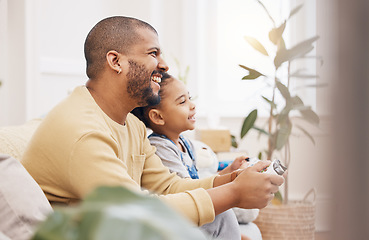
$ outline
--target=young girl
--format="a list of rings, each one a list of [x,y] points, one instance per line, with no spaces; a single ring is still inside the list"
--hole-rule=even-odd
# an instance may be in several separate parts
[[[199,178],[196,166],[196,161],[193,144],[190,140],[185,138],[181,133],[187,130],[194,130],[196,121],[195,116],[196,112],[195,105],[192,101],[184,83],[165,73],[162,77],[159,94],[161,98],[160,104],[151,107],[137,108],[132,112],[145,123],[145,125],[154,132],[149,137],[150,142],[157,148],[156,154],[161,158],[164,165],[168,167],[171,172],[175,172],[181,177],[194,179]],[[241,239],[241,234],[237,220],[233,211],[231,209],[216,216],[213,222],[204,225],[200,228],[206,232],[212,237],[231,240],[236,239]],[[219,174],[229,173],[239,168],[245,161],[245,157],[242,156],[235,159],[232,164],[223,170]],[[244,235],[242,239],[247,239]]]

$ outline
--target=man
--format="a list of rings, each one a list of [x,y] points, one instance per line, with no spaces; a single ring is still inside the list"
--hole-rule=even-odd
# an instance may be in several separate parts
[[[153,27],[143,21],[126,17],[111,17],[98,22],[87,36],[85,43],[85,55],[87,63],[87,74],[89,78],[85,86],[77,87],[68,97],[49,112],[35,133],[22,160],[24,166],[39,184],[52,204],[71,204],[80,200],[99,185],[121,185],[136,191],[149,190],[200,226],[213,220],[214,216],[232,207],[251,208],[262,208],[266,206],[280,186],[284,181],[284,177],[258,173],[271,162],[264,161],[245,170],[221,176],[214,176],[199,180],[188,180],[179,178],[175,173],[171,174],[155,154],[155,148],[148,142],[145,125],[130,113],[134,108],[158,103],[159,82],[163,72],[167,71],[168,67],[162,57],[157,33]]]

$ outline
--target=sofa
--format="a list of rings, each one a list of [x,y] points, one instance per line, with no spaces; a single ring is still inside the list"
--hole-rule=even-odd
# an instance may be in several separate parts
[[[38,224],[47,218],[49,213],[53,211],[51,206],[43,193],[41,189],[32,177],[28,173],[19,161],[21,159],[29,141],[32,135],[43,119],[39,118],[28,121],[21,125],[0,127],[0,209],[2,209],[0,213],[0,239],[17,239],[21,240],[30,238]],[[200,177],[216,173],[218,162],[214,153],[208,146],[203,143],[198,141],[194,141],[197,155]],[[251,221],[255,220],[258,214],[258,210],[253,209],[249,210],[235,208],[234,210],[240,225],[241,231],[252,240],[262,240],[261,234],[259,228]]]
[[[0,239],[3,240],[13,239],[22,240],[28,239],[33,235],[34,231],[38,224],[45,220],[49,213],[53,211],[52,208],[43,192],[37,183],[28,173],[19,161],[23,154],[27,144],[34,131],[42,120],[36,119],[19,126],[0,127],[0,218]]]

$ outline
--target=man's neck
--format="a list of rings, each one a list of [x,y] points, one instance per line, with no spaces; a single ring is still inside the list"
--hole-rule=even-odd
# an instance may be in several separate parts
[[[91,95],[94,99],[97,104],[107,116],[109,116],[111,119],[119,124],[124,125],[128,114],[133,108],[129,107],[129,104],[122,99],[122,96],[117,95],[113,88],[104,88],[97,86],[94,84],[88,84],[91,80],[88,81],[86,86]]]

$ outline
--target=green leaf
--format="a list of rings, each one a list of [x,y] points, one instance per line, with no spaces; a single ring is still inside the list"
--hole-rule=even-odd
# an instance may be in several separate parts
[[[256,109],[249,113],[249,114],[244,120],[241,130],[241,140],[244,137],[254,124],[257,118],[257,109]]]
[[[280,51],[284,49],[285,51],[286,47],[285,42],[282,36],[280,40],[278,43],[277,48],[277,52]]]
[[[314,78],[312,79],[319,78],[319,77],[318,75],[304,74],[291,74],[290,77],[305,79],[309,79]]]
[[[287,142],[291,133],[292,125],[290,121],[286,121],[286,123],[282,125],[281,126],[277,131],[276,144],[276,149],[280,151]]]
[[[274,64],[277,70],[281,65],[281,64],[287,61],[292,61],[292,60],[305,55],[315,48],[312,45],[315,41],[319,39],[319,36],[315,36],[300,43],[296,45],[290,49],[281,49],[278,51],[274,60]]]
[[[289,50],[290,53],[289,54],[291,59],[293,59],[297,57],[304,56],[314,48],[312,44],[319,39],[319,36],[315,36],[313,37],[308,39],[296,45]]]
[[[258,157],[259,160],[263,159],[262,158],[262,152],[259,152]]]
[[[310,88],[316,88],[325,87],[329,85],[326,83],[322,83],[320,84],[310,84],[302,85],[298,87],[295,88],[295,90],[299,89]]]
[[[304,119],[312,124],[317,126],[318,125],[319,125],[320,120],[318,115],[311,109],[311,107],[307,108],[309,109],[300,110],[300,112],[303,118]]]
[[[277,191],[274,196],[274,200],[275,199],[280,203],[284,202],[283,201],[283,198],[280,192],[281,191]]]
[[[288,19],[289,19],[299,11],[303,6],[303,4],[301,4],[299,5],[291,11],[289,16]]]
[[[263,129],[255,126],[251,127],[256,130],[260,133],[267,135],[269,135],[269,133]]]
[[[235,148],[238,148],[238,145],[236,137],[233,135],[231,135],[231,146]]]
[[[288,120],[289,118],[289,114],[292,109],[292,108],[291,104],[287,104],[283,109],[277,116],[277,122],[278,124],[282,124]]]
[[[262,44],[255,38],[248,36],[243,37],[245,38],[245,39],[253,48],[261,53],[266,56],[269,56],[268,53]]]
[[[308,106],[305,106],[303,102],[300,97],[296,96],[295,96],[291,98],[291,105],[292,103],[291,109],[300,111],[302,110],[306,110],[312,108]]]
[[[180,240],[195,239],[203,240],[207,239],[199,229],[194,228],[192,224],[186,219],[164,203],[155,197],[137,193],[122,187],[99,187],[94,191],[80,204],[70,207],[61,207],[55,208],[45,221],[39,225],[32,240],[47,240],[51,239],[64,240],[97,239],[107,239],[111,240],[126,239],[135,240],[158,239],[176,239]]]
[[[282,36],[278,43],[277,48],[277,52],[281,51],[286,50],[286,42],[285,44],[284,40]]]
[[[295,126],[300,129],[312,142],[315,146],[315,140],[314,139],[305,129],[298,125]]]
[[[277,106],[274,102],[263,96],[262,97],[267,103],[268,101],[269,106],[270,104],[271,106],[274,110]]]
[[[282,95],[286,100],[289,100],[291,97],[289,90],[286,86],[279,81],[276,81],[276,85],[278,89]]]
[[[265,75],[255,70],[240,64],[239,66],[244,69],[248,71],[249,71],[249,75],[244,76],[242,79],[243,80],[253,80],[261,76],[263,76]]]
[[[283,24],[282,24],[277,28],[273,28],[269,33],[269,38],[271,42],[275,45],[278,45],[281,39],[283,40],[282,37],[284,31],[286,26],[286,22],[285,20]]]
[[[300,106],[304,106],[304,104],[300,97],[296,96],[295,96],[291,98],[291,100],[293,107]]]
[[[289,53],[287,49],[285,48],[279,48],[274,59],[274,64],[276,69],[278,69],[282,64],[283,63],[287,61],[288,61],[289,57]]]
[[[302,100],[297,96],[295,96],[291,98],[292,107],[290,107],[294,110],[302,111],[306,110],[310,110],[312,108],[309,106],[305,106]]]

